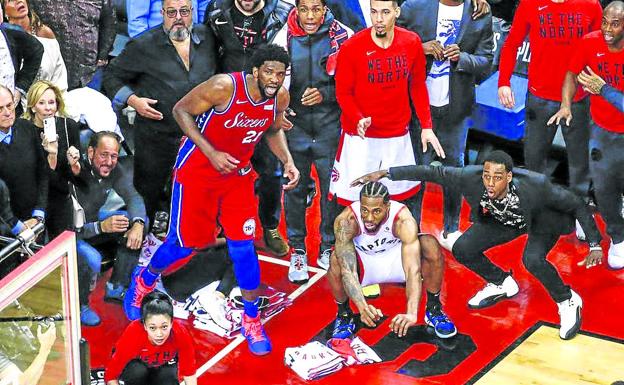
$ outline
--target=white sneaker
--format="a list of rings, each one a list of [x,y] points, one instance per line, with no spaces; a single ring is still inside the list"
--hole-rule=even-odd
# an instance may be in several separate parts
[[[320,255],[317,260],[317,265],[321,268],[325,270],[329,270],[331,252],[332,252],[331,248],[323,250],[323,251]]]
[[[608,257],[608,264],[610,268],[615,269],[620,269],[624,268],[624,241],[616,244],[611,243],[609,248]]]
[[[301,284],[306,283],[309,279],[307,260],[307,255],[305,250],[299,249],[293,249],[291,256],[289,269],[288,273],[288,277],[289,281],[297,284]]]
[[[460,231],[454,231],[456,232],[449,233],[444,236],[444,232],[440,233],[440,236],[438,237],[440,245],[445,249],[451,252],[454,244],[457,240],[463,233]]]
[[[503,299],[515,296],[519,291],[518,285],[511,275],[508,275],[500,286],[493,283],[487,283],[485,287],[474,295],[468,302],[468,307],[472,309],[478,309],[490,306]]]
[[[582,319],[581,314],[582,307],[583,305],[581,297],[575,292],[571,290],[572,295],[570,299],[558,303],[560,319],[560,338],[565,340],[573,338],[580,329]]]
[[[227,312],[227,303],[225,297],[222,293],[216,291],[211,294],[210,300],[202,302],[202,305],[210,317],[217,325],[226,330],[230,331],[234,329],[234,325],[232,321],[228,320],[226,316]]]
[[[577,239],[581,241],[585,241],[586,240],[586,236],[585,233],[578,220],[576,220],[576,235]]]

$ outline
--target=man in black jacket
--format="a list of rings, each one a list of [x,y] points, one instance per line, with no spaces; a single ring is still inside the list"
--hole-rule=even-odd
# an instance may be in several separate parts
[[[169,185],[171,173],[177,153],[182,132],[172,116],[173,105],[193,88],[213,75],[217,72],[216,48],[211,30],[203,25],[193,25],[191,4],[191,0],[164,0],[162,10],[164,22],[162,26],[149,30],[127,44],[122,53],[109,64],[105,73],[103,82],[105,90],[113,97],[113,105],[121,110],[126,104],[136,109],[135,132],[134,185],[144,199],[149,219],[153,222],[154,213],[160,209],[167,209],[170,198],[164,194],[165,187]]]
[[[14,101],[18,110],[18,116],[21,115],[20,98],[25,95],[37,75],[41,62],[44,49],[41,43],[34,37],[23,31],[12,28],[6,28],[3,24],[0,28],[0,48],[6,45],[7,51],[0,49],[0,84],[10,89],[13,93]],[[0,8],[0,24],[2,24],[2,11]]]
[[[578,265],[584,265],[588,268],[602,263],[602,250],[599,244],[601,237],[591,214],[581,198],[562,187],[551,184],[546,176],[526,170],[515,170],[512,174],[513,162],[509,155],[501,151],[493,151],[486,158],[483,166],[469,166],[464,168],[421,166],[410,166],[396,167],[371,173],[357,179],[353,184],[357,185],[387,177],[392,180],[421,180],[434,182],[458,191],[464,196],[471,207],[471,218],[473,225],[455,242],[452,251],[458,261],[482,277],[488,284],[468,301],[469,308],[478,309],[492,305],[502,299],[516,295],[520,289],[510,272],[506,272],[491,262],[483,253],[491,248],[510,241],[523,234],[529,233],[523,256],[524,265],[544,286],[558,306],[561,319],[560,336],[563,340],[572,338],[580,328],[582,301],[579,295],[564,284],[555,267],[545,258],[556,243],[560,235],[570,233],[575,227],[575,217],[585,230],[591,253]]]
[[[219,61],[222,72],[226,73],[252,70],[248,65],[248,61],[257,47],[267,43],[271,43],[278,32],[285,25],[289,11],[293,8],[292,4],[284,0],[214,0],[208,6],[205,16],[205,23],[211,27],[216,37],[219,53]],[[277,228],[279,223],[281,203],[281,178],[280,163],[269,149],[263,139],[256,147],[252,160],[252,164],[259,177],[255,188],[259,199],[258,215],[263,228],[264,238],[267,248],[277,256],[283,256],[288,253],[289,247],[283,239]]]
[[[275,38],[274,43],[284,46],[291,56],[290,76],[286,79],[291,97],[290,106],[296,115],[290,117],[295,128],[286,133],[291,153],[304,181],[291,191],[285,192],[284,203],[288,238],[292,249],[289,279],[293,282],[304,282],[308,280],[307,265],[307,253],[305,243],[306,232],[305,215],[311,166],[315,165],[319,181],[321,222],[321,243],[317,261],[318,266],[328,270],[329,258],[334,241],[333,222],[338,213],[336,202],[327,199],[331,173],[340,134],[340,109],[336,100],[334,75],[337,55],[342,43],[352,35],[352,31],[333,16],[326,6],[325,0],[296,0],[297,8],[292,10],[287,23]]]
[[[115,133],[103,131],[95,134],[90,138],[86,156],[80,161],[81,170],[75,184],[77,198],[84,210],[86,222],[77,234],[79,300],[81,307],[80,314],[82,325],[94,326],[100,323],[99,317],[89,306],[89,279],[93,273],[99,273],[102,258],[101,245],[115,243],[115,261],[113,272],[105,290],[105,300],[122,301],[125,290],[129,285],[132,271],[137,264],[142,243],[146,230],[145,226],[147,218],[143,200],[132,184],[131,173],[122,165],[118,163],[120,143],[119,138]],[[128,211],[109,212],[102,211],[112,189],[122,198]]]

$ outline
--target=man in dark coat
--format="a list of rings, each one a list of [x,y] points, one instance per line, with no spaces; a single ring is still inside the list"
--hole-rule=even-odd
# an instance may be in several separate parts
[[[525,170],[513,170],[512,158],[503,151],[493,151],[486,158],[483,166],[469,166],[462,168],[435,166],[406,166],[377,171],[359,178],[352,184],[357,185],[387,177],[392,180],[417,180],[434,182],[458,191],[464,196],[471,208],[472,226],[455,241],[452,251],[458,261],[479,275],[488,283],[468,301],[469,308],[478,309],[492,305],[502,299],[516,295],[520,289],[510,273],[492,263],[483,253],[491,248],[510,241],[524,234],[529,233],[523,256],[523,263],[529,272],[541,282],[558,306],[561,319],[560,336],[563,340],[572,338],[580,328],[582,301],[579,295],[564,284],[556,269],[546,258],[560,236],[573,231],[576,218],[585,230],[591,253],[579,264],[588,268],[602,263],[602,250],[599,244],[601,237],[591,214],[581,198],[564,188],[550,183],[545,175]]]

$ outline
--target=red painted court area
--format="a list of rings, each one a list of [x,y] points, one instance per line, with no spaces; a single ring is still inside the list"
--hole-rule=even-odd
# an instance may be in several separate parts
[[[389,330],[390,317],[405,310],[404,286],[396,285],[382,285],[382,295],[371,302],[389,316],[375,329],[362,329],[357,334],[381,356],[384,362],[365,366],[350,367],[313,382],[320,384],[390,385],[395,384],[457,384],[474,383],[524,338],[526,333],[543,323],[559,325],[557,308],[541,285],[521,267],[520,256],[527,237],[523,237],[505,245],[491,250],[488,255],[503,268],[512,269],[520,287],[519,295],[484,310],[469,310],[466,304],[469,298],[485,284],[482,280],[455,261],[450,253],[446,253],[446,270],[442,293],[445,310],[458,327],[459,335],[447,340],[441,340],[432,335],[421,325],[415,328],[404,338],[395,337]],[[256,357],[249,353],[243,339],[228,340],[203,331],[195,330],[189,325],[195,339],[200,377],[199,384],[307,384],[283,363],[285,348],[304,344],[315,338],[322,338],[335,317],[336,308],[323,272],[319,269],[309,284],[301,287],[287,281],[287,262],[270,258],[261,262],[262,282],[295,297],[292,306],[268,321],[265,328],[273,343],[273,353],[264,357]],[[624,312],[624,271],[611,271],[603,265],[589,270],[576,265],[588,251],[587,246],[571,235],[561,239],[549,257],[569,285],[580,294],[584,302],[582,332],[618,343],[624,350],[624,330],[622,323]],[[90,344],[92,369],[104,366],[113,345],[127,324],[120,305],[102,302],[104,279],[90,298],[95,308],[102,317],[102,324],[94,328],[82,328],[83,334]],[[440,188],[430,185],[425,199],[422,230],[436,234],[442,223]],[[318,250],[318,216],[308,214],[309,234],[308,250]],[[468,212],[464,206],[461,224],[466,227]],[[310,264],[314,266],[316,255],[311,255]],[[607,251],[608,239],[601,245]],[[620,379],[624,381],[624,369]],[[319,206],[316,201],[313,210]],[[424,311],[421,307],[420,318]]]

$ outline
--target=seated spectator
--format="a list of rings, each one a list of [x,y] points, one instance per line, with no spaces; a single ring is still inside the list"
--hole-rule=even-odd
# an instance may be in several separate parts
[[[84,209],[87,224],[77,233],[79,296],[81,308],[80,316],[83,325],[94,326],[100,324],[100,318],[89,306],[88,300],[89,290],[89,281],[92,273],[99,273],[102,258],[101,249],[102,245],[114,243],[116,255],[112,276],[106,285],[105,300],[121,301],[126,288],[130,282],[130,275],[137,262],[144,235],[146,215],[144,202],[132,184],[132,173],[118,163],[120,140],[114,132],[100,132],[92,135],[89,142],[86,158],[81,159],[81,170],[76,183],[77,198]],[[123,199],[128,212],[107,212],[102,209],[112,188]]]
[[[47,161],[50,171],[48,202],[48,216],[46,224],[50,238],[54,238],[71,225],[71,201],[69,197],[68,181],[72,180],[72,176],[80,174],[80,166],[79,162],[80,152],[79,126],[74,120],[66,118],[65,105],[61,90],[49,81],[40,80],[34,83],[27,95],[27,107],[24,113],[23,117],[33,123],[38,129],[43,130],[44,124],[44,119],[53,118],[56,129],[56,138],[51,141],[42,134],[42,146],[47,155]]]
[[[0,50],[0,85],[7,87],[10,91],[16,105],[29,88],[36,76],[41,63],[43,52],[43,47],[37,39],[22,31],[16,28],[9,28],[3,24],[4,12],[0,7],[0,47],[5,47],[9,50],[4,49]]]
[[[52,30],[46,25],[42,23],[38,16],[30,7],[28,0],[2,0],[1,2],[5,14],[9,23],[19,26],[26,32],[37,38],[42,45],[44,49],[40,67],[36,76],[35,80],[47,80],[56,85],[61,91],[65,92],[68,86],[67,81],[67,71],[61,53],[59,44]],[[26,99],[22,96],[22,105]]]
[[[162,292],[154,291],[145,296],[141,304],[141,318],[130,323],[116,344],[111,359],[106,367],[104,378],[106,385],[118,385],[121,379],[127,385],[177,385],[179,376],[183,378],[185,385],[197,385],[194,344],[191,336],[184,326],[173,319],[173,306],[169,297]]]
[[[22,119],[15,119],[15,105],[13,101],[13,95],[7,87],[0,85],[0,179],[4,180],[10,192],[10,199],[11,209],[17,218],[23,221],[28,227],[32,227],[38,222],[44,220],[47,206],[48,186],[48,167],[41,146],[38,130],[30,121]]]
[[[126,7],[128,22],[128,35],[132,38],[136,37],[146,31],[162,24],[163,22],[163,0],[127,0]],[[192,10],[194,22],[199,24],[203,23],[206,9],[210,1],[206,0],[192,0]]]

